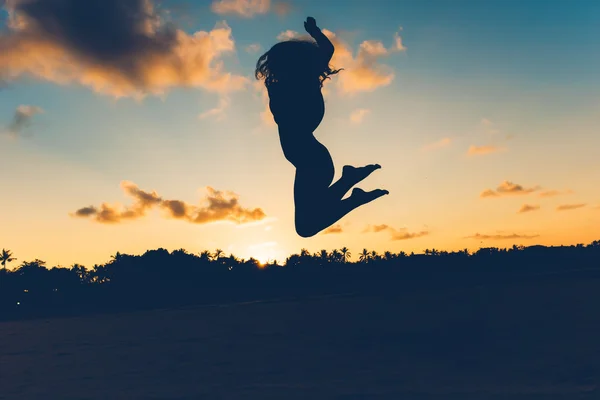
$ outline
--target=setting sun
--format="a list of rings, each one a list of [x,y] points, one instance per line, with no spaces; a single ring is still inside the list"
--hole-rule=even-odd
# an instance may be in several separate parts
[[[265,242],[259,244],[248,246],[248,257],[252,257],[259,261],[262,266],[274,261],[284,261],[288,254],[286,254],[283,250],[279,248],[277,242]]]

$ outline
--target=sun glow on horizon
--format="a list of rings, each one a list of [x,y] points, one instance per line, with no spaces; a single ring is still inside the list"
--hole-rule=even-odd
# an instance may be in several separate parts
[[[275,241],[270,241],[247,246],[247,257],[250,258],[251,257],[255,259],[263,266],[267,265],[267,264],[276,260],[279,262],[283,262],[288,256]]]

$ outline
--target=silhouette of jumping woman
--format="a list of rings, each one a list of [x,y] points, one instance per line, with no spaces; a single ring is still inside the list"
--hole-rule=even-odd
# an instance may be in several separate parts
[[[352,187],[381,167],[378,163],[362,167],[344,166],[341,178],[332,184],[335,170],[332,158],[327,148],[314,137],[313,133],[322,121],[325,109],[323,96],[321,90],[324,80],[341,71],[331,69],[329,63],[334,53],[334,46],[317,26],[314,18],[308,17],[304,24],[306,30],[316,42],[296,39],[281,42],[276,44],[258,60],[255,73],[256,79],[264,79],[269,96],[269,107],[278,126],[280,140],[284,156],[296,169],[294,188],[295,218],[296,232],[302,237],[311,237],[335,223],[351,211],[380,197],[389,193],[387,190],[378,189],[368,192],[355,187],[348,198],[342,199]]]

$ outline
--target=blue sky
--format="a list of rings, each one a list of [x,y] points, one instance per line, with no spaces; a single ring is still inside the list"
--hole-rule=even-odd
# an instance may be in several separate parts
[[[420,251],[425,248],[463,248],[481,244],[464,238],[479,233],[513,232],[534,238],[524,244],[553,244],[593,240],[599,216],[600,192],[592,183],[600,181],[597,153],[600,103],[600,3],[596,1],[360,1],[331,2],[297,0],[284,16],[271,11],[250,17],[212,12],[210,1],[164,1],[163,9],[173,8],[172,21],[189,35],[197,31],[210,31],[225,20],[236,48],[217,57],[226,72],[250,78],[244,89],[227,93],[174,84],[161,96],[115,98],[90,87],[22,74],[0,92],[0,126],[8,127],[19,105],[33,105],[45,111],[32,117],[30,126],[18,135],[0,135],[0,171],[9,190],[0,198],[0,207],[6,214],[0,244],[26,257],[39,257],[55,263],[60,252],[63,262],[101,260],[118,250],[137,252],[153,247],[225,248],[244,256],[279,257],[304,247],[314,250],[351,245],[357,254],[363,248]],[[375,62],[395,75],[389,84],[347,94],[336,92],[338,76],[332,80],[325,119],[315,135],[329,147],[339,172],[343,164],[381,163],[385,168],[365,181],[365,189],[384,187],[392,193],[377,206],[366,206],[341,221],[343,232],[302,240],[294,233],[292,196],[293,168],[282,156],[276,129],[260,117],[265,108],[263,94],[252,85],[255,60],[286,30],[302,32],[305,16],[315,16],[319,25],[338,36],[356,56],[364,40],[380,41],[389,49],[398,33],[407,50],[393,52]],[[237,193],[244,207],[262,207],[271,222],[243,227],[233,224],[191,224],[162,218],[158,212],[143,219],[109,226],[69,216],[78,208],[108,202],[129,203],[119,185],[122,180],[132,181],[145,191],[155,190],[163,197],[197,203],[205,186]],[[546,199],[517,196],[504,199],[481,199],[479,193],[498,186],[505,180],[526,186],[573,193]],[[390,231],[429,232],[412,240],[391,240],[383,234],[363,233],[369,225],[389,225]],[[198,116],[225,101],[223,118],[202,118]],[[523,215],[515,213],[524,203],[539,205],[541,210]],[[469,146],[489,146],[490,154],[468,155]],[[349,122],[353,111],[369,110],[361,124]],[[585,205],[567,212],[554,212],[559,205]],[[0,49],[14,33],[4,26]],[[250,53],[245,48],[258,43],[262,51]],[[340,75],[351,73],[353,65],[335,65],[347,68]],[[513,245],[510,241],[483,243],[491,245]],[[71,252],[75,242],[81,251]],[[6,25],[7,12],[0,23]]]

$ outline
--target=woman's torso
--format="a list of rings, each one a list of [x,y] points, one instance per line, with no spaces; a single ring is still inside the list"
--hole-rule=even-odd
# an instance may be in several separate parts
[[[324,116],[324,101],[319,82],[294,81],[290,83],[285,83],[277,82],[270,85],[268,90],[270,102],[269,103],[270,109],[279,128],[285,132],[292,131],[297,135],[310,135],[314,132],[321,122]]]

